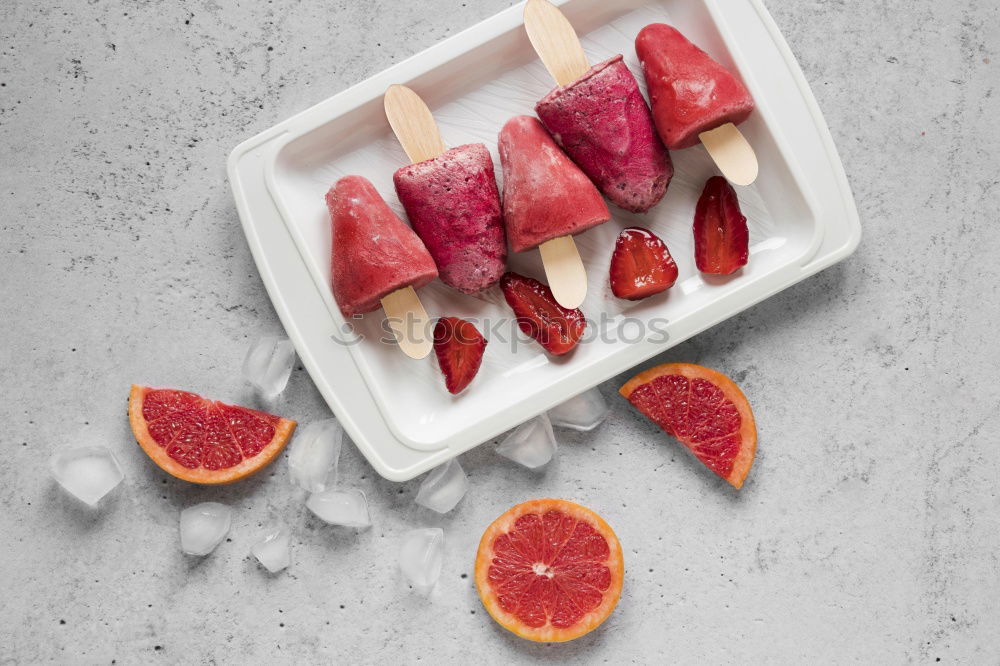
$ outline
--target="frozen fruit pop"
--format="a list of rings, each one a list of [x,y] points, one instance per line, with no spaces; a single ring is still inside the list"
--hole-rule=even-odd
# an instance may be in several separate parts
[[[379,309],[381,299],[405,287],[419,288],[437,277],[438,272],[433,259],[420,239],[390,208],[367,179],[359,176],[349,176],[339,179],[326,195],[332,226],[332,288],[334,296],[345,318]]]
[[[598,190],[582,171],[565,155],[536,118],[528,116],[516,116],[507,122],[500,132],[498,145],[503,175],[503,215],[511,248],[516,252],[532,249],[552,239],[579,233],[610,220],[610,213]]]
[[[399,169],[393,174],[396,191],[414,229],[426,245],[438,268],[443,282],[465,293],[477,292],[498,281],[505,270],[506,244],[501,215],[500,199],[491,156],[484,144],[469,144],[456,147],[437,156]]]
[[[621,54],[591,68],[585,74],[568,85],[556,87],[535,106],[536,114],[554,139],[614,204],[633,212],[646,212],[663,198],[673,173],[671,160],[657,133],[648,107],[632,74],[624,63]]]
[[[663,140],[669,149],[682,149],[698,144],[700,134],[717,128],[727,123],[738,124],[744,121],[754,109],[754,101],[741,81],[730,71],[688,40],[673,27],[659,23],[646,26],[637,36],[635,46],[647,82],[655,124]]]

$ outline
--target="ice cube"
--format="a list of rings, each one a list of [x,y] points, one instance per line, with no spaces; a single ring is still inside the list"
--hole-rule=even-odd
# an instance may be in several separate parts
[[[443,530],[439,528],[423,528],[409,531],[403,535],[399,557],[400,568],[404,576],[410,584],[420,592],[429,592],[434,586],[440,576],[443,558]]]
[[[289,339],[275,336],[264,336],[257,339],[250,347],[244,360],[242,372],[245,379],[259,391],[265,398],[273,398],[284,390],[292,370],[296,358],[294,346]]]
[[[549,418],[544,413],[516,427],[498,446],[496,450],[499,454],[515,462],[532,469],[538,468],[548,463],[552,458],[556,450],[557,445]]]
[[[588,431],[592,430],[602,423],[609,412],[609,408],[598,388],[592,388],[557,406],[549,411],[548,415],[553,426],[566,428],[581,431]]]
[[[343,429],[335,418],[310,423],[295,435],[288,458],[292,482],[311,492],[321,492],[335,483],[343,436]]]
[[[232,511],[228,506],[215,502],[204,502],[183,510],[180,516],[180,531],[181,547],[183,552],[190,555],[203,556],[210,554],[228,534],[231,524]]]
[[[307,508],[324,522],[335,525],[358,528],[364,528],[371,525],[367,500],[363,491],[357,489],[339,490],[334,488],[317,493],[311,494],[307,501]]]
[[[119,484],[124,478],[120,465],[111,451],[102,446],[87,446],[61,450],[52,455],[49,462],[52,475],[64,490],[92,507],[97,505],[98,501]]]
[[[251,547],[251,553],[270,573],[275,573],[284,569],[290,565],[290,534],[287,528],[281,522],[274,522],[266,528],[262,538]]]
[[[443,514],[453,509],[463,497],[469,488],[469,481],[457,459],[452,459],[445,464],[431,471],[420,485],[415,501],[418,504],[439,513]]]

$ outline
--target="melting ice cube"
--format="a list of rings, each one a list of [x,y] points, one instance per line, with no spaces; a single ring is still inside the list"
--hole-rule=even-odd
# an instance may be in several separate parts
[[[592,430],[602,423],[609,412],[609,408],[598,388],[592,388],[557,406],[547,413],[553,426],[567,428],[580,431],[588,431]]]
[[[330,489],[322,492],[311,494],[307,501],[307,508],[318,517],[326,523],[348,527],[361,528],[369,527],[371,523],[367,500],[363,491],[356,489],[341,490],[335,489]]]
[[[284,569],[290,565],[290,534],[288,530],[283,524],[276,522],[266,528],[262,538],[251,547],[251,553],[270,573],[275,573]]]
[[[107,448],[100,446],[83,447],[66,449],[56,452],[49,460],[52,475],[65,490],[77,498],[91,506],[96,506],[99,500],[118,485],[123,480],[124,476],[120,466],[114,455]]]
[[[243,364],[243,376],[251,384],[266,398],[273,398],[284,390],[295,362],[295,348],[288,338],[272,336],[264,336],[256,340],[249,349]]]
[[[230,530],[232,513],[228,506],[214,502],[205,502],[188,508],[182,511],[180,517],[180,531],[181,547],[183,552],[191,555],[204,556],[212,552],[226,536]]]
[[[440,576],[443,558],[443,530],[439,528],[423,528],[410,531],[403,535],[399,557],[400,567],[404,576],[412,586],[421,592],[429,592]]]
[[[445,464],[431,471],[421,484],[415,499],[416,503],[439,513],[444,514],[453,509],[466,493],[469,487],[468,479],[457,459],[453,459]]]
[[[311,423],[295,435],[288,458],[292,482],[311,492],[322,492],[336,481],[336,477],[344,430],[334,418]]]
[[[552,458],[556,450],[557,446],[551,424],[546,414],[542,414],[516,427],[498,446],[496,450],[499,454],[515,462],[532,469],[538,468],[548,463]]]

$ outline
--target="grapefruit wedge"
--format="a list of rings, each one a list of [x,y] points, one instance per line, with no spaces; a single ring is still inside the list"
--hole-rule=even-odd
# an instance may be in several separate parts
[[[510,509],[491,524],[482,537],[476,558],[475,581],[483,605],[497,623],[520,637],[537,642],[564,642],[583,636],[603,623],[614,609],[621,594],[623,575],[622,551],[615,533],[601,517],[586,507],[559,499],[543,499],[522,503]]]
[[[623,385],[619,392],[647,417],[684,445],[706,466],[737,489],[742,486],[755,457],[757,436],[754,418],[749,402],[733,381],[716,371],[695,364],[675,363],[655,367],[638,374]]]
[[[138,443],[149,457],[166,472],[185,481],[207,485],[227,484],[249,476],[267,465],[286,445],[296,425],[294,421],[254,410],[205,399],[193,393],[169,389],[154,389],[133,385],[131,391],[129,405],[129,418],[133,433]]]

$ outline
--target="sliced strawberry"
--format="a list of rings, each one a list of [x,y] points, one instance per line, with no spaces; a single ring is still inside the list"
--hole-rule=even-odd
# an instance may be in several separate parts
[[[666,290],[674,284],[678,276],[678,269],[665,243],[657,236],[647,229],[639,227],[630,227],[623,230],[618,236],[610,264],[610,281],[613,293],[616,297],[629,300],[639,300]]]
[[[449,392],[456,395],[466,388],[476,375],[480,367],[487,341],[472,323],[456,317],[443,317],[437,320],[434,331],[434,349]]]
[[[749,235],[746,219],[741,213],[736,193],[726,179],[719,175],[709,179],[697,204],[694,220],[695,257],[698,269],[703,273],[725,275],[730,274],[747,264]]]
[[[586,323],[583,313],[578,309],[571,310],[563,307],[556,302],[549,287],[534,279],[508,271],[501,279],[500,284],[507,302],[516,315],[518,325],[523,332],[533,338],[549,352],[555,355],[565,354],[576,346],[586,327]]]

